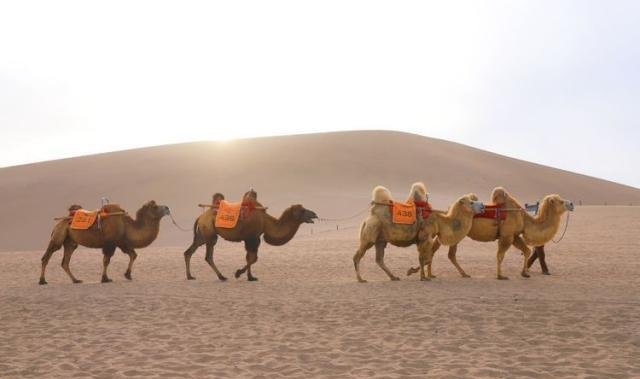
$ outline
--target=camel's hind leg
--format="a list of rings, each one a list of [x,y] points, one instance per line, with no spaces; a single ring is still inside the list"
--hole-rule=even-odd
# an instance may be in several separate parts
[[[82,280],[75,278],[70,269],[70,260],[73,253],[78,246],[76,243],[68,239],[64,243],[64,254],[62,262],[62,267],[71,279],[73,283],[82,283]]]
[[[247,273],[248,281],[257,281],[258,279],[252,275],[251,268],[252,265],[257,262],[258,258],[258,249],[261,241],[260,238],[254,238],[246,240],[245,239],[246,261],[246,265],[242,268],[236,271],[235,276],[236,279],[240,277],[246,271]]]
[[[428,238],[418,244],[419,261],[420,267],[420,281],[428,281],[431,279],[425,275],[425,271],[424,269],[425,265],[429,265],[432,263],[433,253],[433,244],[434,242],[432,238]]]
[[[362,283],[366,283],[366,280],[363,279],[360,272],[360,262],[367,250],[369,250],[376,243],[367,241],[365,242],[361,242],[360,246],[356,252],[353,258],[354,266],[358,282]]]
[[[194,235],[192,244],[190,245],[184,253],[185,264],[186,268],[186,275],[188,280],[195,280],[196,278],[191,275],[190,266],[190,261],[192,256],[198,248],[206,242],[204,237],[200,233],[197,228],[197,221],[194,227]]]
[[[498,240],[497,263],[497,272],[496,276],[498,280],[506,280],[509,278],[502,275],[501,266],[502,262],[504,258],[505,254],[513,242],[513,238],[502,238]]]
[[[385,264],[384,261],[385,248],[387,244],[384,240],[380,240],[375,243],[376,253],[376,262],[379,266],[388,276],[392,281],[399,281],[400,279],[391,272]]]
[[[126,271],[124,275],[127,280],[132,280],[132,269],[134,262],[138,256],[135,250],[131,248],[125,246],[121,246],[120,248],[122,252],[128,255],[129,257],[129,263]]]
[[[206,251],[205,260],[210,266],[213,269],[220,281],[226,281],[227,279],[218,269],[215,264],[213,258],[214,248],[217,241],[217,238],[213,240],[206,243]]]
[[[111,244],[104,247],[103,248],[103,271],[101,281],[103,283],[108,283],[113,281],[108,277],[107,273],[107,269],[110,262],[111,258],[114,254],[116,249],[116,246]]]
[[[527,278],[531,276],[529,275],[528,270],[528,261],[531,254],[531,252],[529,248],[524,241],[520,236],[516,236],[518,237],[514,238],[513,244],[517,249],[521,250],[524,256],[523,266],[521,274],[522,276]]]
[[[58,250],[62,247],[62,243],[57,242],[52,239],[49,244],[46,250],[41,259],[42,266],[41,269],[41,273],[39,281],[39,285],[44,285],[48,284],[45,279],[45,275],[46,267],[50,259],[54,252]]]

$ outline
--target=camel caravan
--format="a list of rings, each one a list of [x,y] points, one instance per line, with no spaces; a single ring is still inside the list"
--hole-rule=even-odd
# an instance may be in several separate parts
[[[388,244],[400,247],[416,246],[418,254],[418,266],[409,268],[407,276],[420,272],[420,280],[427,281],[433,278],[433,257],[442,245],[449,247],[448,258],[463,278],[470,277],[459,264],[456,257],[458,244],[466,237],[479,242],[497,241],[497,279],[508,279],[502,274],[501,265],[507,250],[513,245],[523,253],[522,277],[529,277],[528,270],[539,257],[543,274],[549,274],[545,259],[544,247],[558,231],[562,214],[574,209],[573,203],[556,195],[549,195],[543,198],[533,215],[502,187],[493,189],[489,204],[483,204],[474,193],[461,196],[445,210],[434,210],[429,202],[426,186],[422,183],[414,183],[405,202],[394,201],[389,190],[381,185],[374,188],[368,217],[360,225],[359,246],[353,258],[357,282],[366,282],[361,275],[360,263],[366,252],[375,246],[377,264],[392,281],[400,280],[384,263],[385,249]],[[215,193],[210,204],[199,204],[204,210],[194,221],[192,242],[184,253],[187,280],[196,280],[191,273],[191,258],[198,248],[205,244],[205,260],[221,282],[227,280],[214,262],[214,249],[219,237],[232,242],[243,242],[246,252],[246,265],[234,272],[236,280],[246,273],[248,281],[257,281],[251,270],[258,259],[258,250],[262,241],[273,246],[282,246],[294,237],[302,224],[314,222],[318,217],[316,213],[299,204],[291,205],[278,217],[271,216],[258,200],[256,192],[252,189],[242,196],[242,200],[234,203],[226,201],[223,194]],[[110,261],[117,248],[130,257],[124,277],[132,281],[132,268],[137,255],[136,250],[149,246],[159,235],[161,219],[165,216],[172,217],[169,207],[149,201],[138,210],[134,219],[118,204],[104,204],[99,210],[89,211],[76,204],[69,207],[67,216],[57,218],[48,246],[41,260],[42,265],[39,284],[46,285],[45,271],[53,252],[63,248],[62,267],[73,283],[83,283],[70,271],[70,259],[78,246],[102,249],[103,263],[101,283],[111,282],[107,272]],[[535,248],[532,256],[530,246]]]

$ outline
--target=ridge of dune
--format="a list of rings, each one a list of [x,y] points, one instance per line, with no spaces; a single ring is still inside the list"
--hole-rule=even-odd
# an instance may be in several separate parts
[[[4,211],[0,219],[0,251],[38,249],[46,247],[54,217],[64,214],[68,205],[78,203],[87,208],[97,208],[103,195],[133,212],[144,202],[151,199],[170,206],[178,222],[189,226],[200,211],[195,204],[208,201],[213,192],[224,192],[229,199],[239,198],[249,186],[256,189],[262,202],[270,207],[271,212],[278,215],[288,204],[301,203],[324,217],[338,217],[351,214],[368,205],[371,188],[378,184],[385,185],[399,198],[404,196],[412,182],[425,181],[435,206],[444,207],[461,193],[475,192],[484,200],[496,185],[504,186],[523,202],[534,201],[548,193],[557,193],[578,203],[619,205],[640,204],[640,189],[608,181],[503,156],[456,143],[406,133],[383,131],[353,131],[244,139],[226,142],[196,142],[136,149],[9,167],[0,169],[0,196],[4,202]],[[171,227],[169,223],[164,223],[156,245],[187,245],[191,236]]]

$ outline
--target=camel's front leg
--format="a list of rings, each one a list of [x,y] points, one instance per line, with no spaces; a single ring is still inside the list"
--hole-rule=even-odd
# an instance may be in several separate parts
[[[509,278],[502,275],[501,269],[501,265],[504,258],[506,252],[512,244],[513,240],[513,237],[505,237],[507,238],[502,238],[498,241],[497,262],[497,272],[496,276],[498,280],[506,280]]]
[[[114,254],[116,249],[116,245],[108,245],[104,247],[103,248],[103,271],[101,281],[103,283],[108,283],[113,281],[108,277],[107,272],[108,264],[109,266],[111,258]]]
[[[384,261],[385,248],[387,244],[385,241],[381,240],[376,242],[375,246],[376,248],[376,262],[379,266],[388,276],[392,281],[399,281],[400,279],[391,272],[385,264]]]
[[[134,249],[124,246],[119,247],[122,251],[122,252],[128,255],[130,260],[129,261],[128,267],[124,275],[127,280],[132,280],[132,269],[134,262],[137,258],[137,254]]]
[[[242,268],[236,271],[235,276],[236,279],[239,278],[246,270],[249,281],[257,281],[258,279],[252,275],[251,268],[252,265],[257,262],[258,258],[258,248],[261,241],[259,237],[245,240],[246,260],[247,264]]]
[[[522,276],[527,278],[531,276],[529,275],[528,270],[528,261],[531,254],[531,251],[524,241],[521,237],[522,236],[516,236],[513,241],[513,245],[521,251],[522,251],[524,257],[523,266],[521,274]]]
[[[76,243],[70,240],[66,240],[64,244],[64,254],[62,262],[62,267],[71,279],[73,283],[82,283],[82,280],[75,278],[70,269],[70,260],[73,253],[78,246]]]
[[[436,276],[432,274],[433,258],[440,247],[441,246],[440,241],[436,238],[433,244],[432,249],[432,258],[431,262],[427,265],[427,276],[430,278],[436,278]]]
[[[457,244],[449,247],[448,257],[449,259],[456,268],[461,276],[464,278],[470,278],[470,277],[462,268],[459,264],[458,264],[456,255],[458,246]]]

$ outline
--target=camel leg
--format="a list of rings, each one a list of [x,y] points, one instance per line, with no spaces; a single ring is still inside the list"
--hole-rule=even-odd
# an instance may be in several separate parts
[[[361,242],[360,246],[356,252],[353,258],[354,266],[358,282],[362,283],[366,283],[366,280],[363,279],[360,272],[360,262],[367,250],[369,250],[375,243],[367,241],[368,242]]]
[[[449,247],[448,257],[449,259],[456,268],[461,276],[464,278],[470,278],[470,277],[462,268],[459,264],[458,265],[456,254],[458,245],[453,245]]]
[[[194,229],[194,236],[192,244],[187,249],[184,253],[185,264],[186,268],[186,275],[188,280],[195,280],[196,278],[191,275],[190,266],[190,261],[192,256],[199,247],[205,244],[205,240],[197,230],[197,225]],[[215,238],[217,239],[217,235]]]
[[[385,264],[384,261],[385,248],[387,243],[381,240],[376,242],[375,246],[376,248],[376,262],[381,269],[385,272],[392,281],[396,281],[401,280],[391,272]]]
[[[522,276],[526,278],[530,277],[529,273],[528,272],[528,261],[531,254],[531,252],[529,248],[524,241],[520,236],[516,236],[518,237],[514,238],[513,245],[521,251],[522,251],[524,258],[523,264],[523,268],[521,273],[521,277]]]
[[[428,281],[431,279],[425,275],[425,271],[424,269],[425,265],[429,265],[432,261],[433,251],[432,252],[433,245],[433,241],[431,238],[427,238],[426,240],[418,244],[419,259],[420,267],[420,281]]]
[[[501,269],[501,265],[504,258],[506,252],[512,244],[513,241],[512,238],[502,238],[498,241],[497,262],[497,274],[496,276],[498,280],[506,280],[509,278],[502,275]]]
[[[432,258],[440,247],[441,245],[440,241],[436,238],[432,247]],[[427,266],[427,276],[430,278],[436,278],[436,277],[432,272],[432,268],[433,262],[431,259],[431,264],[430,262]]]
[[[75,278],[71,271],[69,266],[71,257],[73,253],[78,246],[76,243],[70,240],[66,240],[64,244],[64,254],[62,262],[62,267],[71,279],[73,283],[82,283],[82,280]]]
[[[246,270],[249,281],[257,281],[257,278],[252,275],[251,270],[251,265],[257,262],[258,256],[258,248],[261,242],[260,238],[254,238],[252,239],[245,240],[246,260],[247,264],[242,268],[236,271],[235,276],[236,279],[240,277]]]
[[[214,271],[218,277],[220,281],[226,281],[227,279],[228,278],[224,277],[218,269],[215,264],[213,258],[214,247],[216,242],[216,240],[212,240],[214,241],[208,241],[206,245],[206,251],[205,260],[211,267]]]
[[[537,259],[538,257],[538,247],[535,247],[532,249],[532,253],[529,259],[527,264],[529,269],[531,267]]]
[[[128,255],[130,260],[129,261],[128,267],[124,275],[127,280],[132,280],[132,269],[134,262],[137,258],[137,254],[134,249],[127,247],[123,247],[121,246],[120,248],[122,252]]]
[[[546,263],[546,256],[544,248],[544,245],[543,245],[536,248],[536,251],[538,251],[539,258],[542,271],[543,275],[550,275],[550,273],[548,267]]]
[[[39,281],[39,285],[44,285],[48,284],[45,279],[45,275],[46,267],[51,257],[55,251],[59,250],[62,246],[62,244],[52,240],[49,244],[46,250],[41,259],[42,266],[41,269],[41,275]]]
[[[107,269],[110,262],[111,258],[114,254],[116,249],[116,245],[108,245],[104,247],[103,248],[103,270],[101,282],[104,283],[108,283],[113,281],[108,277],[107,273]]]

